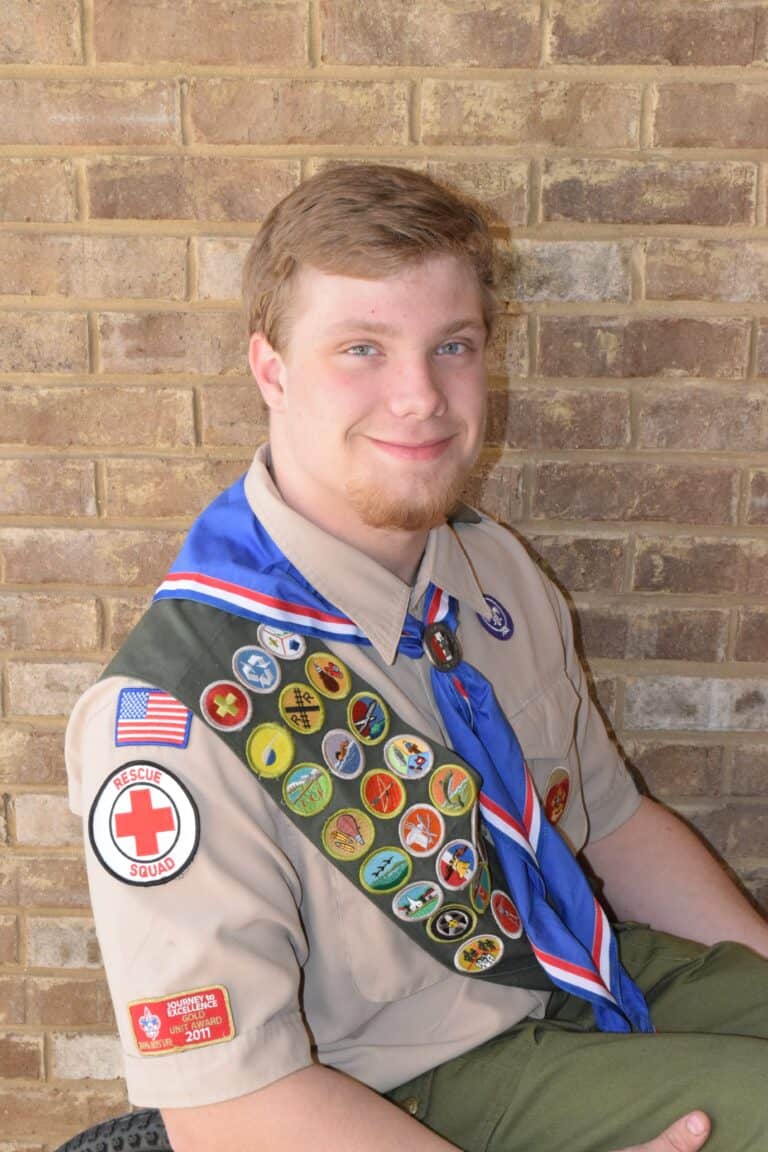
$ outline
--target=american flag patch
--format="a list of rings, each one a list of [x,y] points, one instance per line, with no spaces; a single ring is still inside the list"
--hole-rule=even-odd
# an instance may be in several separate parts
[[[118,700],[115,734],[115,745],[167,745],[185,748],[188,742],[192,716],[192,711],[164,690],[150,688],[130,687],[121,690]]]

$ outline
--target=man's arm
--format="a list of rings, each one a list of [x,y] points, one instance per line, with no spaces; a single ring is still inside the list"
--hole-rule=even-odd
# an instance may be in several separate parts
[[[603,882],[606,899],[618,917],[650,924],[654,928],[708,944],[724,940],[738,941],[768,957],[768,924],[753,907],[699,840],[674,814],[645,796],[634,815],[611,834],[588,845],[584,853],[590,865]]]

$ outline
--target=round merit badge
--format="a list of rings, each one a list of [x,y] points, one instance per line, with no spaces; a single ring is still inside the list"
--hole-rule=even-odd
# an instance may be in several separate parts
[[[361,798],[364,806],[371,814],[383,819],[388,819],[396,816],[402,811],[406,801],[406,791],[403,783],[391,773],[382,769],[377,769],[367,772],[361,783]]]
[[[494,890],[491,897],[491,911],[500,930],[509,938],[516,939],[522,935],[522,923],[516,907],[510,897],[501,890]]]
[[[360,867],[359,877],[362,887],[375,894],[383,894],[390,893],[401,887],[411,877],[412,863],[407,854],[397,847],[385,847],[372,852]]]
[[[240,684],[233,681],[220,680],[209,684],[203,691],[200,698],[200,706],[203,717],[213,728],[225,731],[236,731],[245,726],[251,717],[252,707],[250,699]]]
[[[445,835],[444,819],[436,809],[426,804],[415,804],[408,808],[400,820],[399,833],[401,842],[408,852],[415,857],[427,857],[433,855],[438,849]]]
[[[123,765],[107,777],[94,802],[89,817],[89,837],[96,856],[107,871],[117,879],[130,884],[147,886],[165,883],[182,872],[195,856],[199,840],[199,817],[197,807],[190,793],[177,777],[155,763],[135,761]]]
[[[416,881],[395,894],[392,903],[392,908],[395,915],[400,919],[407,922],[415,922],[427,919],[442,906],[444,896],[441,889],[436,883],[428,881]]]
[[[430,747],[422,740],[412,735],[399,735],[388,740],[384,749],[384,758],[391,769],[405,779],[417,779],[423,777],[431,770],[434,760],[434,755]]]
[[[348,706],[348,717],[349,725],[356,736],[362,743],[370,745],[378,743],[386,736],[389,725],[389,716],[386,708],[380,697],[372,693],[362,692],[354,695],[351,699]]]
[[[257,635],[261,645],[282,659],[297,659],[304,655],[306,648],[306,642],[300,634],[268,624],[262,624],[258,626]]]
[[[504,948],[503,941],[496,935],[480,935],[472,938],[460,946],[454,957],[454,965],[460,971],[467,973],[483,973],[495,965],[501,958]]]
[[[476,792],[475,786],[467,770],[460,766],[448,764],[440,767],[434,772],[429,781],[429,789],[430,797],[437,808],[447,816],[459,816],[465,814],[472,806],[475,800]]]
[[[325,823],[322,834],[322,842],[329,855],[340,860],[351,860],[359,858],[371,847],[375,838],[375,828],[370,816],[358,809],[348,808],[337,811]]]
[[[332,729],[325,734],[322,741],[322,749],[323,757],[327,765],[334,774],[342,778],[352,779],[360,775],[365,763],[365,757],[363,749],[357,740],[345,729]]]
[[[246,745],[246,757],[249,765],[256,774],[270,778],[279,777],[292,765],[294,753],[294,743],[291,732],[272,721],[258,726],[250,732]]]
[[[455,839],[446,844],[438,856],[436,866],[438,879],[445,887],[455,891],[465,888],[470,882],[477,868],[478,857],[476,849],[469,841],[461,839]]]
[[[280,691],[278,710],[284,721],[295,731],[305,734],[311,734],[320,730],[325,720],[325,711],[321,700],[317,693],[307,685],[300,683],[291,683]]]
[[[445,905],[430,919],[427,925],[427,932],[430,937],[439,942],[450,942],[462,939],[474,930],[477,920],[475,914],[467,907],[460,905]]]
[[[331,799],[333,788],[331,777],[326,769],[314,763],[305,763],[299,765],[286,775],[283,784],[283,797],[288,808],[296,814],[307,817],[317,814],[325,808]]]
[[[487,631],[497,639],[507,641],[512,637],[514,630],[512,618],[506,608],[495,597],[485,594],[484,598],[488,607],[488,615],[477,614],[480,622]]]
[[[316,690],[323,695],[333,699],[343,699],[348,695],[351,688],[351,678],[347,667],[329,653],[324,652],[310,654],[305,663],[305,670],[307,677]]]
[[[254,693],[265,694],[274,691],[280,683],[281,676],[280,667],[274,656],[265,649],[254,645],[250,645],[239,648],[234,654],[232,663],[234,674],[237,679]]]
[[[547,782],[545,789],[544,811],[550,823],[555,826],[563,817],[567,808],[570,791],[570,773],[563,767],[559,767],[552,772]]]

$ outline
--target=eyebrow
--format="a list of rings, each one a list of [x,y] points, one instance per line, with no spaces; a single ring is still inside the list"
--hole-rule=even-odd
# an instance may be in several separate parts
[[[398,334],[398,329],[388,324],[366,318],[352,318],[339,320],[330,327],[330,331],[349,330],[385,335],[394,335]],[[484,329],[485,325],[481,318],[474,316],[458,319],[445,326],[441,331],[441,336],[447,336],[466,328]]]

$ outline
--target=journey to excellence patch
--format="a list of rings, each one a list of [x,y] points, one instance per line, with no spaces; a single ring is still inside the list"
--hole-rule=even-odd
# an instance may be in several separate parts
[[[145,999],[132,1002],[128,1006],[133,1032],[139,1052],[144,1055],[162,1055],[175,1051],[206,1046],[230,1040],[236,1034],[227,990],[221,985],[182,992],[159,999]]]

